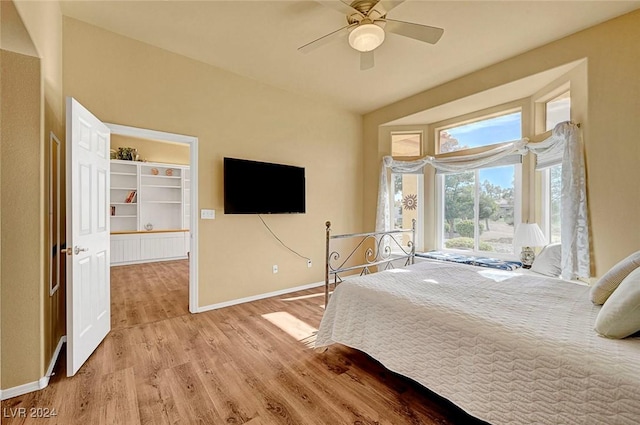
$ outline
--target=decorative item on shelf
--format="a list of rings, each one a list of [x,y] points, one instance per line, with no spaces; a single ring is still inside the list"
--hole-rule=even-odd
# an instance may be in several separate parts
[[[117,151],[114,149],[110,149],[110,159],[117,159],[118,155]]]
[[[515,230],[514,241],[515,245],[523,247],[520,256],[521,261],[523,264],[523,268],[531,268],[535,258],[535,254],[532,248],[546,245],[547,243],[546,239],[539,226],[535,223],[520,223]]]
[[[156,168],[152,168],[151,170],[151,174],[154,175],[158,175],[159,173],[158,169]]]
[[[137,152],[137,149],[129,147],[119,147],[116,154],[117,158],[118,159],[123,160],[127,160],[132,161],[136,160],[139,156]]]
[[[134,203],[136,197],[136,193],[138,193],[134,190],[129,192],[126,199],[125,198],[125,203]]]
[[[145,224],[144,228],[148,231],[154,230],[153,229],[153,225],[152,223],[149,223]]]
[[[172,168],[168,168],[165,173],[168,176],[173,176],[173,170]]]
[[[110,208],[111,212],[111,216],[115,216],[116,214],[116,208],[113,204]]]

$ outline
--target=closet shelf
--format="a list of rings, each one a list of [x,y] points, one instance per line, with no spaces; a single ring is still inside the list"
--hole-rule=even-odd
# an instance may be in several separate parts
[[[180,201],[171,201],[153,200],[143,200],[142,203],[146,203],[163,204],[181,204],[184,202]]]
[[[153,178],[172,179],[181,179],[181,176],[176,176],[174,175],[170,176],[158,174],[157,175],[151,174],[141,174],[141,177],[148,178]]]

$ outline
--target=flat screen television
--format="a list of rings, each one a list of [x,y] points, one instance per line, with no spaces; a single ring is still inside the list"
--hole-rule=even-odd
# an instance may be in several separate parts
[[[305,195],[305,171],[303,167],[224,157],[224,214],[282,214],[305,213],[306,204]]]

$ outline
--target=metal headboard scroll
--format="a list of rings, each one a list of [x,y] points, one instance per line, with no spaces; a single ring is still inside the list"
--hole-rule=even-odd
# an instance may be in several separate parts
[[[416,222],[414,218],[411,229],[402,229],[364,233],[359,233],[335,235],[331,235],[331,221],[326,221],[325,299],[325,307],[329,301],[330,285],[333,284],[333,290],[342,281],[341,274],[350,273],[364,275],[372,273],[374,266],[379,271],[394,268],[394,263],[403,262],[404,266],[414,264],[415,252],[415,232]],[[353,239],[355,246],[344,255],[332,248],[331,241],[338,239]],[[410,234],[411,237],[406,246],[402,246],[401,240],[404,234]],[[360,261],[356,260],[359,254],[365,257]]]

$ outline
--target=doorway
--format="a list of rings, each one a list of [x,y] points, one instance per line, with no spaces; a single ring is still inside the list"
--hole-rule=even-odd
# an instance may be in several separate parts
[[[197,239],[198,183],[198,151],[197,147],[198,141],[197,137],[164,132],[109,123],[105,123],[110,130],[112,135],[138,139],[187,147],[189,151],[188,162],[188,168],[175,167],[175,171],[171,166],[162,170],[164,176],[168,173],[176,174],[170,177],[178,177],[184,172],[183,183],[188,171],[188,189],[185,193],[184,204],[188,206],[189,213],[183,213],[187,229],[185,245],[187,252],[188,274],[188,311],[195,314],[198,310],[197,269],[198,254],[197,249]],[[145,167],[146,172],[157,172],[162,167]],[[152,220],[142,220],[146,222],[142,226],[153,225]],[[154,241],[149,241],[149,245],[153,245]]]

